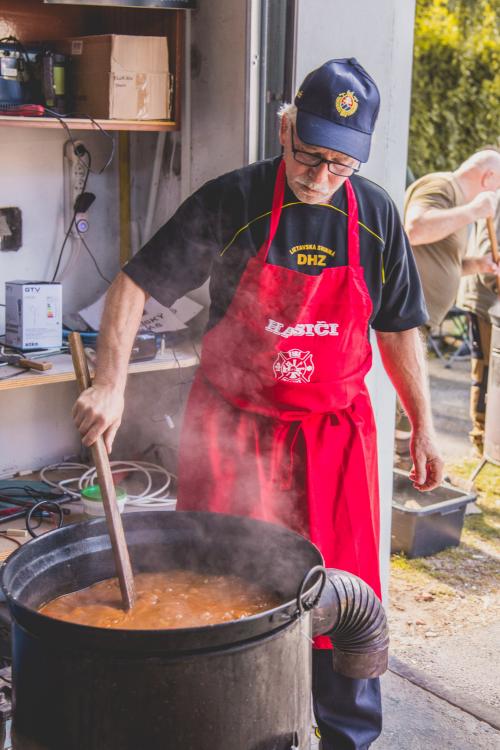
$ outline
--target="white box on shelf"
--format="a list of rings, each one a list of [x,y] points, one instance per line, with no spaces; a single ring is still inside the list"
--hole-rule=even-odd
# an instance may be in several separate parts
[[[27,351],[35,349],[58,347],[62,345],[62,285],[57,282],[16,280],[6,282],[6,331],[5,338],[6,344]]]

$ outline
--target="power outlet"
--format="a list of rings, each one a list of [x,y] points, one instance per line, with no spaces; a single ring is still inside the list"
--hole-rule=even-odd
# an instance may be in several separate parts
[[[64,165],[63,184],[64,182],[64,217],[65,227],[68,227],[73,217],[75,201],[82,191],[84,186],[87,174],[87,170],[84,160],[80,158],[75,154],[75,150],[79,145],[84,146],[83,141],[75,141],[67,140],[64,145],[63,159]],[[73,237],[78,237],[78,233],[73,225],[71,233]]]

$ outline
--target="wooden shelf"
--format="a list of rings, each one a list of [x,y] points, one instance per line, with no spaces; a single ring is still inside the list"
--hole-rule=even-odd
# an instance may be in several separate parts
[[[26,47],[32,43],[57,41],[65,38],[99,34],[115,34],[157,36],[166,36],[168,41],[169,59],[169,69],[173,77],[172,120],[160,121],[98,120],[100,126],[107,130],[126,131],[165,131],[178,130],[180,126],[181,94],[181,75],[183,58],[184,24],[185,10],[123,7],[99,7],[84,5],[46,4],[41,0],[0,0],[0,37],[15,35]],[[0,116],[0,126],[61,128],[59,121],[46,118],[28,118]],[[90,130],[96,127],[86,119],[67,119],[68,126],[80,130]]]
[[[16,389],[71,381],[76,380],[70,354],[64,354],[45,358],[52,363],[54,367],[48,372],[28,371],[14,377],[3,380],[6,376],[20,372],[18,368],[7,366],[0,367],[0,391]],[[163,371],[195,366],[199,364],[198,347],[190,342],[186,342],[174,348],[167,348],[163,354],[158,354],[155,359],[142,362],[130,363],[128,370],[129,374]]]
[[[108,131],[173,131],[178,129],[178,124],[170,120],[102,120],[96,119],[96,121],[101,128]],[[9,127],[45,128],[54,129],[63,127],[57,118],[5,116],[0,115],[0,126]],[[98,127],[91,121],[87,119],[73,118],[64,118],[64,121],[71,130],[94,130],[98,131]]]

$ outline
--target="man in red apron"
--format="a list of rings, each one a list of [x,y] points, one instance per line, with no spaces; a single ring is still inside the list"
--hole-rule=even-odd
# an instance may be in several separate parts
[[[435,450],[417,327],[427,319],[416,269],[394,206],[382,189],[354,175],[367,157],[380,102],[376,84],[355,59],[330,60],[307,77],[282,118],[280,135],[284,157],[229,173],[201,188],[123,270],[111,291],[101,331],[105,343],[93,387],[76,402],[75,419],[87,445],[104,431],[109,450],[121,418],[126,361],[118,351],[117,336],[125,353],[138,325],[141,301],[147,292],[167,305],[211,276],[210,321],[203,340],[201,363],[190,394],[180,446],[178,508],[246,515],[287,526],[309,537],[321,550],[327,566],[347,570],[366,580],[380,597],[378,484],[375,423],[364,379],[372,364],[368,333],[370,324],[377,332],[382,358],[413,423],[413,481],[421,490],[432,489],[441,479],[442,464]],[[382,729],[379,680],[350,680],[333,673],[327,638],[315,642],[313,699],[324,750],[361,750],[369,747]]]

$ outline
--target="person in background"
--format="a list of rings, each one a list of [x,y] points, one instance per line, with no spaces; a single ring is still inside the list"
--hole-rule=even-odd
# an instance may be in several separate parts
[[[421,491],[431,490],[441,482],[443,464],[435,444],[423,352],[418,328],[427,318],[417,271],[396,208],[383,189],[355,173],[368,158],[380,101],[377,85],[355,58],[330,60],[306,76],[292,104],[282,109],[280,128],[282,155],[228,173],[202,186],[120,272],[109,291],[100,332],[95,380],[74,405],[74,419],[86,446],[103,434],[109,452],[121,420],[129,354],[148,293],[167,307],[210,277],[211,302],[207,329],[202,340],[201,362],[189,397],[181,439],[178,476],[178,508],[244,515],[280,524],[305,535],[320,548],[327,566],[343,569],[364,579],[380,597],[379,550],[379,501],[375,421],[364,379],[372,364],[369,328],[375,329],[383,362],[413,423],[411,482]],[[313,655],[313,702],[324,750],[366,750],[380,733],[382,712],[379,679],[350,679],[333,672],[329,639],[316,639]]]
[[[479,458],[483,452],[488,372],[492,327],[488,311],[498,298],[498,275],[493,273],[487,274],[476,273],[462,277],[457,300],[458,306],[468,312],[470,337],[472,343],[471,370],[470,413],[472,427],[469,436],[474,449]],[[488,257],[492,251],[486,220],[482,219],[473,228],[469,243],[467,258],[481,258]],[[500,243],[500,203],[498,201],[494,222],[497,239]]]
[[[468,229],[475,222],[494,214],[496,203],[496,191],[500,186],[500,154],[495,146],[487,146],[470,157],[453,172],[430,173],[417,180],[406,189],[404,208],[404,226],[410,241],[421,280],[429,318],[424,330],[431,333],[440,327],[446,315],[455,303],[461,277],[465,275],[495,273],[496,268],[490,251],[479,257],[467,257]],[[396,462],[403,467],[408,458],[411,433],[411,426],[402,406],[398,400],[396,414]]]
[[[497,200],[496,192],[500,187],[500,154],[495,147],[486,147],[472,155],[453,172],[431,173],[420,178],[406,190],[404,209],[404,224],[414,255],[421,280],[429,317],[430,329],[438,328],[455,302],[462,275],[493,273],[497,271],[491,252],[479,257],[467,257],[468,227],[481,219],[494,216]]]

